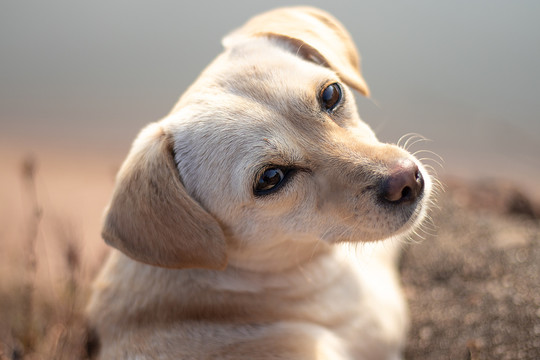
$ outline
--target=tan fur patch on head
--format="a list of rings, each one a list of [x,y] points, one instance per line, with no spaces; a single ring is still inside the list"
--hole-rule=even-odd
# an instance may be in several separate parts
[[[370,93],[367,85],[361,74],[359,54],[350,35],[340,22],[329,14],[316,8],[306,7],[290,7],[268,12],[253,18],[242,27],[226,37],[223,41],[224,47],[229,48],[250,37],[265,36],[278,38],[290,47],[292,52],[298,54],[305,59],[330,68],[336,72],[344,82],[366,96]]]

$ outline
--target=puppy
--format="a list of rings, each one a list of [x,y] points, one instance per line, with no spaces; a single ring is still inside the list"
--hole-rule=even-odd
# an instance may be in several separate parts
[[[88,308],[88,319],[100,345],[96,357],[104,359],[399,359],[408,326],[406,305],[400,289],[396,265],[399,243],[378,241],[405,234],[421,221],[425,213],[432,183],[422,165],[401,147],[380,143],[370,128],[359,119],[351,88],[367,96],[370,92],[360,72],[359,57],[349,34],[338,21],[325,12],[310,7],[278,9],[256,17],[224,39],[224,50],[182,97],[167,117],[142,129],[119,172],[112,199],[106,211],[102,236],[114,249],[95,283]]]

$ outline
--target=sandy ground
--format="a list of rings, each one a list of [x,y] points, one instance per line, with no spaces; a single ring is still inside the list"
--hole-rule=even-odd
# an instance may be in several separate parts
[[[445,179],[447,189],[439,201],[439,210],[432,212],[433,226],[426,227],[425,239],[407,247],[401,262],[404,286],[411,307],[412,325],[405,359],[540,359],[540,208],[511,184],[499,182],[475,182]],[[88,285],[108,251],[99,237],[101,215],[111,193],[115,173],[125,154],[72,153],[64,151],[34,152],[31,157],[25,150],[0,148],[0,162],[2,169],[0,180],[0,320],[0,359],[73,359],[82,338],[78,319],[88,293]],[[65,301],[65,284],[76,278],[76,300]],[[32,309],[31,326],[26,326],[17,314],[25,312],[25,306]],[[30,306],[24,290],[29,283],[33,288]],[[22,330],[32,328],[35,339],[25,339]],[[65,306],[73,307],[65,316],[62,311]],[[55,317],[49,315],[51,311],[61,314]]]
[[[447,191],[439,198],[440,209],[433,214],[434,232],[419,244],[411,245],[404,254],[401,265],[406,294],[409,300],[413,322],[406,354],[406,359],[463,359],[478,360],[501,359],[540,359],[540,209],[510,183],[493,181],[463,182],[447,179]]]

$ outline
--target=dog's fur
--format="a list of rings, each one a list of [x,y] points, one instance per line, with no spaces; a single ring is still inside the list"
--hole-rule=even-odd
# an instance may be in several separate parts
[[[400,245],[394,238],[411,230],[425,213],[432,182],[420,163],[399,146],[379,143],[371,129],[359,119],[351,87],[365,95],[370,94],[360,71],[358,54],[351,39],[341,24],[327,13],[311,8],[284,8],[260,15],[224,39],[225,50],[200,76],[165,119],[147,126],[138,136],[117,177],[116,187],[105,217],[103,237],[114,248],[95,285],[88,309],[89,321],[100,342],[99,359],[400,359],[408,322],[406,306],[399,285],[396,263]],[[393,204],[380,200],[381,182],[402,161],[415,162],[426,182],[415,201]],[[269,194],[256,196],[254,187],[257,177],[269,166],[282,166],[295,169],[281,188]],[[331,83],[340,83],[344,94],[336,110],[329,112],[321,109],[320,91]]]

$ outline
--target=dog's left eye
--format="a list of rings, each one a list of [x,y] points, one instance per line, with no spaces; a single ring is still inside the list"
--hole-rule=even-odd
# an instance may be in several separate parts
[[[333,111],[340,102],[342,98],[342,91],[341,86],[337,83],[333,83],[324,88],[320,95],[320,99],[323,109],[329,112]]]
[[[266,169],[258,178],[255,185],[254,190],[255,195],[264,195],[276,190],[283,185],[285,179],[289,171],[287,169],[278,167],[272,167]]]

